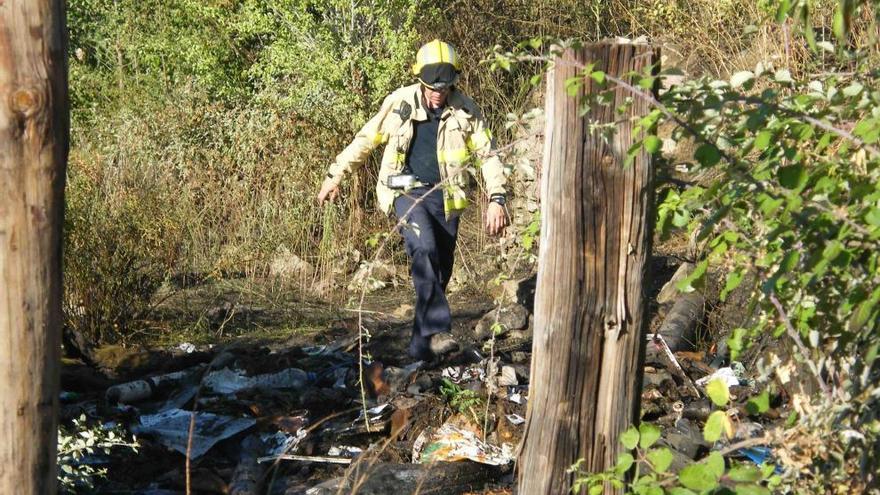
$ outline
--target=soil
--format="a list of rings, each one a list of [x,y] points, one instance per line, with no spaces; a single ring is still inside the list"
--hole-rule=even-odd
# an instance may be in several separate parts
[[[94,423],[116,422],[131,428],[150,407],[150,401],[123,406],[107,403],[103,394],[111,384],[208,365],[220,356],[250,377],[297,367],[315,376],[309,386],[297,389],[254,389],[219,395],[202,389],[181,408],[256,420],[256,426],[217,443],[203,456],[191,462],[192,493],[227,493],[241,455],[243,441],[251,434],[308,431],[294,453],[307,456],[326,456],[332,447],[347,446],[364,450],[353,464],[374,463],[409,465],[418,436],[451,421],[475,432],[492,444],[516,446],[522,436],[523,424],[514,424],[508,417],[526,417],[525,401],[513,402],[516,392],[526,398],[532,335],[526,330],[499,338],[492,349],[473,332],[477,322],[495,306],[486,290],[460,289],[449,296],[454,318],[452,334],[461,347],[438,362],[428,364],[398,383],[394,373],[414,363],[405,353],[411,329],[412,292],[403,282],[369,295],[360,314],[355,300],[326,302],[278,286],[258,287],[251,281],[199,284],[183,289],[160,308],[152,331],[141,336],[142,341],[163,343],[158,349],[131,342],[98,350],[96,367],[67,359],[62,372],[63,390],[71,392],[62,408],[62,423],[84,414]],[[110,459],[107,479],[98,484],[98,493],[185,494],[185,456],[164,446],[152,435],[140,435],[138,453],[118,451]],[[260,465],[262,493],[293,495],[351,472],[348,466],[318,462],[284,460]],[[515,370],[518,386],[498,388],[487,401],[486,382],[476,379],[451,386],[443,370],[467,371],[485,367],[490,353],[499,360],[496,370],[508,365]],[[667,421],[675,401],[682,399],[682,383],[648,379],[642,405],[647,419]],[[710,371],[704,363],[713,344],[713,329],[706,324],[705,338],[691,354],[679,357],[686,373],[699,377]],[[680,260],[659,250],[651,265],[650,301],[675,271]],[[494,475],[466,493],[510,494],[514,479],[510,467],[491,471]],[[358,418],[362,410],[386,403],[392,404],[369,432]],[[363,395],[357,382],[358,349],[370,363]],[[651,303],[652,329],[658,326],[667,308]],[[315,348],[334,349],[328,354],[315,355]],[[658,363],[648,363],[648,372],[657,372]],[[529,298],[528,288],[516,296]],[[478,398],[469,406],[466,398]]]

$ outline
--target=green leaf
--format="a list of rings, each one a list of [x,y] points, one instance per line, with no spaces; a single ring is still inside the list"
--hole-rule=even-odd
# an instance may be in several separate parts
[[[593,485],[589,490],[589,495],[601,495],[604,491],[604,484],[596,484],[598,485]]]
[[[799,164],[783,167],[778,170],[778,180],[782,186],[788,189],[797,189],[807,182],[808,176],[803,166]]]
[[[869,118],[859,121],[853,129],[853,134],[861,138],[870,145],[880,139],[880,119],[876,118]]]
[[[745,271],[740,269],[735,269],[727,274],[725,285],[719,296],[722,302],[726,300],[727,296],[741,284],[745,275]]]
[[[662,140],[654,135],[649,135],[644,139],[643,143],[647,152],[653,154],[658,152],[662,147]]]
[[[627,453],[622,453],[618,455],[617,462],[615,466],[615,471],[621,475],[625,473],[630,469],[634,462],[634,458],[631,454]]]
[[[736,328],[731,333],[727,340],[728,347],[731,352],[731,359],[734,360],[738,359],[739,354],[744,348],[744,340],[747,334],[747,330],[744,328]]]
[[[679,475],[679,480],[684,487],[701,492],[715,488],[718,484],[718,478],[711,473],[704,464],[693,464],[682,469]]]
[[[675,487],[668,489],[667,492],[670,495],[696,495],[696,493],[686,488],[678,487]]]
[[[620,435],[620,441],[626,449],[630,450],[636,447],[639,441],[639,432],[633,425]]]
[[[651,464],[655,472],[660,473],[664,473],[670,466],[673,460],[673,455],[670,449],[663,447],[664,448],[653,449],[647,452],[646,457]]]
[[[640,438],[639,443],[640,448],[647,449],[651,447],[661,437],[661,432],[659,428],[649,423],[642,423],[639,427]]]
[[[842,92],[845,96],[852,97],[858,95],[863,90],[863,86],[857,82],[853,82],[842,90]]]
[[[710,473],[715,476],[716,480],[720,479],[724,473],[725,464],[723,456],[717,451],[713,451],[708,455],[704,461]]]
[[[781,69],[776,72],[774,77],[777,82],[782,83],[789,83],[793,82],[793,80],[790,71],[786,69]]]
[[[702,280],[706,272],[708,265],[708,260],[704,260],[697,264],[693,271],[688,276],[681,280],[676,284],[676,288],[682,292],[688,293],[693,292]]]
[[[593,71],[590,75],[591,78],[599,84],[604,84],[606,75],[605,72],[601,71]]]
[[[865,215],[865,221],[869,224],[876,227],[880,225],[880,208],[870,208]]]
[[[718,163],[721,159],[721,154],[716,146],[704,143],[697,148],[694,153],[694,158],[704,167],[711,167]]]
[[[741,71],[732,75],[730,79],[730,84],[732,88],[737,88],[754,79],[754,73],[750,71]]]
[[[765,413],[770,408],[770,398],[768,390],[764,390],[762,393],[749,399],[747,402],[746,407],[747,412],[751,415],[756,415]]]
[[[706,385],[706,392],[707,394],[714,404],[720,407],[726,406],[730,399],[728,387],[725,381],[720,378],[715,378]]]
[[[717,442],[721,437],[722,433],[726,433],[729,438],[733,435],[733,426],[727,414],[723,411],[715,410],[717,411],[712,412],[706,421],[703,432],[704,439],[708,442]]]
[[[768,489],[759,485],[753,484],[741,484],[734,487],[734,493],[737,495],[770,495],[771,493]]]
[[[737,464],[728,471],[727,475],[732,481],[741,482],[759,482],[763,477],[761,471],[756,466],[743,464]]]
[[[773,133],[765,130],[758,133],[754,140],[753,149],[756,151],[762,151],[768,147],[773,137]]]

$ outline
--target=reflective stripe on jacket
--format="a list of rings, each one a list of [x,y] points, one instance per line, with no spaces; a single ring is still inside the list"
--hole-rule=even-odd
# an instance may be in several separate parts
[[[494,141],[478,107],[471,99],[454,88],[448,96],[438,129],[437,150],[441,178],[446,179],[443,184],[445,213],[447,217],[459,214],[466,208],[469,202],[467,197],[473,183],[469,167],[474,166],[481,171],[488,195],[505,194],[506,179],[501,161],[493,153]],[[381,144],[386,144],[380,167],[377,186],[377,197],[380,209],[387,214],[391,212],[394,199],[400,192],[388,188],[386,182],[387,176],[399,173],[403,170],[406,155],[413,137],[413,121],[427,121],[427,113],[422,102],[420,83],[397,89],[385,99],[379,111],[362,127],[353,140],[336,158],[329,170],[329,174],[337,185],[343,177],[363,164],[371,152]]]

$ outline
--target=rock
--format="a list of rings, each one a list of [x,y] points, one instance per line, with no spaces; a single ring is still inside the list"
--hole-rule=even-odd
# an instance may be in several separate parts
[[[698,427],[692,424],[686,419],[680,419],[673,428],[667,430],[664,437],[667,444],[675,450],[683,454],[689,458],[694,460],[703,444],[702,435]]]
[[[512,362],[517,363],[529,363],[530,359],[527,353],[520,351],[515,352],[511,353],[511,358]]]
[[[676,284],[681,280],[687,277],[689,273],[693,270],[693,264],[688,262],[683,262],[676,271],[671,278],[663,287],[657,297],[657,302],[660,304],[665,304],[673,301],[680,293],[676,287]]]
[[[662,383],[666,382],[668,380],[672,380],[672,376],[667,370],[663,369],[656,369],[655,371],[650,373],[646,371],[644,375],[643,383],[643,387],[653,386],[654,387],[660,387]]]
[[[519,341],[526,341],[531,340],[533,336],[533,332],[531,328],[528,328],[524,330],[514,330],[509,332],[506,337],[508,340]]]
[[[511,302],[515,302],[525,307],[530,313],[534,306],[534,298],[537,279],[537,275],[533,275],[527,278],[519,280],[508,280],[501,284],[501,300],[506,303]]]
[[[393,265],[380,261],[367,261],[362,263],[352,277],[351,281],[348,286],[348,290],[355,292],[359,292],[364,288],[369,292],[375,291],[384,288],[390,284],[396,282],[396,269]]]
[[[392,312],[392,316],[402,319],[411,318],[414,313],[414,307],[412,304],[408,304],[404,303]]]
[[[315,271],[314,267],[309,263],[303,260],[295,254],[291,253],[286,247],[283,246],[278,249],[269,265],[269,275],[276,278],[288,280],[304,280],[311,279]]]
[[[529,317],[528,310],[523,306],[519,304],[513,304],[502,307],[499,311],[493,310],[483,316],[475,328],[475,334],[478,339],[485,339],[491,337],[492,331],[496,321],[496,315],[499,326],[496,331],[496,336],[501,336],[512,330],[520,330],[528,327]]]

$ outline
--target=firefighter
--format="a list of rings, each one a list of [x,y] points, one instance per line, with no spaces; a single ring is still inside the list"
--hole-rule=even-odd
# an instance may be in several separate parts
[[[398,89],[385,98],[378,112],[367,122],[330,166],[317,198],[319,203],[336,200],[343,177],[363,164],[375,147],[384,145],[376,192],[380,209],[387,214],[394,213],[404,226],[400,230],[410,262],[416,299],[409,355],[418,360],[429,360],[458,348],[450,334],[452,319],[445,291],[451,277],[460,216],[468,205],[473,179],[468,169],[480,170],[489,199],[485,226],[490,235],[500,234],[508,223],[505,209],[506,181],[503,165],[494,152],[493,138],[477,105],[456,87],[461,68],[461,61],[452,45],[434,39],[419,49],[412,69],[419,82]]]

